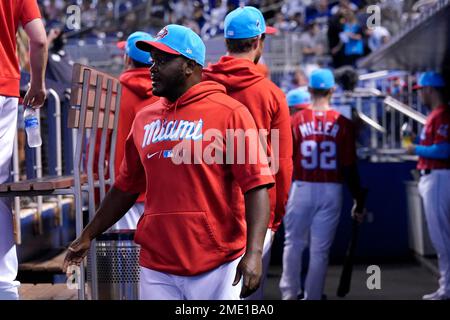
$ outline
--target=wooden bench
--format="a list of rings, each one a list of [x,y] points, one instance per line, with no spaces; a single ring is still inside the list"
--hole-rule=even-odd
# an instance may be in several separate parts
[[[72,107],[69,112],[68,123],[68,128],[74,128],[84,130],[97,128],[101,129],[106,128],[113,131],[113,140],[118,117],[117,113],[119,108],[119,98],[120,82],[115,78],[109,75],[83,65],[75,64],[73,70],[71,100],[70,101]],[[67,189],[75,186],[75,178],[73,174],[68,176],[52,176],[15,182],[0,184],[0,193],[9,193],[8,196],[35,195],[42,191],[46,194],[51,193],[56,190]],[[83,185],[88,182],[88,174],[82,174],[80,169],[80,183]],[[98,159],[100,169],[104,163],[104,156],[103,159]],[[106,153],[106,139],[101,147]],[[90,145],[95,146],[96,141],[90,138]],[[94,180],[102,180],[97,175]],[[76,140],[77,145],[84,142]],[[83,102],[83,91],[86,95]],[[111,148],[111,152],[115,152],[115,148]],[[29,194],[21,194],[21,192],[29,192]],[[88,80],[85,84],[85,76]],[[81,120],[85,124],[80,124]],[[110,159],[114,159],[110,154]],[[84,107],[80,107],[83,103]],[[81,162],[77,165],[81,166]]]

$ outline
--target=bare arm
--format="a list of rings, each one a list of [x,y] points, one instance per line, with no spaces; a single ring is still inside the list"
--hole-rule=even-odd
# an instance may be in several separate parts
[[[140,194],[130,194],[122,191],[114,187],[112,187],[101,204],[94,218],[84,229],[80,237],[73,241],[69,247],[69,250],[65,258],[64,263],[63,270],[66,271],[69,265],[79,265],[88,252],[92,240],[105,231],[120,219],[134,204],[139,195]]]
[[[24,105],[30,105],[37,108],[42,106],[45,100],[45,73],[47,62],[48,52],[46,32],[41,19],[34,19],[25,25],[24,29],[30,40],[30,56],[31,78],[30,87],[27,92],[24,99]]]
[[[270,213],[269,198],[266,187],[249,190],[245,195],[246,218],[247,226],[247,246],[246,251],[237,268],[235,279],[233,285],[237,285],[242,275],[243,278],[243,286],[241,292],[241,297],[244,298],[250,295],[258,289],[262,274],[262,259],[263,247]]]

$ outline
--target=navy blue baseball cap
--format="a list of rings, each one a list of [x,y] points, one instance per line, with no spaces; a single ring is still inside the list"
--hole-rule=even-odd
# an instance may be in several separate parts
[[[309,83],[309,87],[313,89],[318,89],[327,90],[333,88],[335,85],[335,81],[334,76],[331,70],[329,69],[324,68],[320,68],[315,70],[311,73]]]
[[[267,34],[273,34],[277,32],[277,29],[272,27],[266,26],[264,18],[260,10],[254,7],[250,6],[243,6],[245,7],[240,7],[232,11],[225,17],[224,26],[224,37],[228,39],[243,39],[252,38],[260,35],[264,33]]]
[[[116,44],[119,49],[124,49],[126,54],[134,60],[144,64],[151,64],[151,57],[149,51],[144,51],[136,47],[136,41],[151,41],[155,39],[149,34],[141,31],[137,31],[129,35],[126,41],[122,41]]]
[[[441,88],[445,87],[445,81],[441,74],[431,71],[427,71],[429,72],[422,73],[419,78],[418,83],[414,88],[415,89],[420,89],[424,87],[430,87]]]
[[[311,96],[309,92],[304,89],[298,88],[291,90],[287,93],[286,99],[287,97],[287,103],[290,108],[295,108],[299,109],[307,107],[311,104]]]
[[[179,25],[172,24],[166,26],[160,31],[159,31],[154,40],[150,40],[138,41],[136,44],[139,49],[150,52],[149,51],[153,48],[175,55],[182,55],[187,58],[196,62],[202,66],[205,64],[206,47],[201,38],[192,30],[186,27]]]

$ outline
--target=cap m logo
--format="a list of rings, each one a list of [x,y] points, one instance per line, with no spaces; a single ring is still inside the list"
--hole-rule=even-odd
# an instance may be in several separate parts
[[[259,18],[256,22],[256,26],[258,30],[261,30],[261,24]]]
[[[164,27],[164,28],[160,30],[156,36],[157,41],[158,40],[162,39],[168,35],[168,31],[167,27]]]

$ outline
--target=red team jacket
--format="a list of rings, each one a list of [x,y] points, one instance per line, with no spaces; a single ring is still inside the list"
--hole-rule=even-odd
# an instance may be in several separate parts
[[[0,3],[0,95],[14,97],[19,97],[20,75],[18,59],[16,53],[16,33],[20,22],[21,26],[24,26],[33,20],[41,17],[36,0],[2,0]]]
[[[249,110],[255,120],[256,124],[259,129],[267,129],[270,135],[270,130],[275,129],[279,129],[279,169],[275,176],[276,186],[270,190],[271,210],[271,215],[268,227],[276,231],[281,223],[284,214],[292,177],[292,140],[289,111],[284,93],[272,82],[262,74],[257,65],[246,59],[235,58],[228,56],[223,56],[217,64],[210,65],[203,73],[204,79],[216,81],[220,83],[226,87],[228,95],[245,105]],[[268,155],[271,156],[271,141],[269,134],[268,141]]]
[[[442,105],[431,112],[427,119],[427,120],[420,137],[420,145],[429,146],[441,143],[450,143],[450,106]],[[450,159],[443,160],[441,159],[434,159],[419,157],[419,161],[417,167],[419,170],[428,169],[450,169]]]
[[[315,111],[311,109],[305,109],[294,114],[292,121],[292,125],[294,141],[294,180],[313,182],[343,183],[344,180],[342,168],[356,163],[356,158],[355,135],[353,123],[338,112],[334,110],[322,111]]]
[[[152,82],[150,78],[149,68],[138,68],[123,72],[119,79],[122,85],[122,91],[120,109],[120,114],[118,126],[115,160],[115,175],[118,176],[121,163],[124,157],[125,147],[125,143],[131,129],[135,117],[138,112],[145,107],[159,100],[159,97],[153,96],[152,91]],[[145,194],[141,194],[136,202],[144,202],[145,198]]]
[[[212,130],[225,136],[225,130],[236,128],[256,130],[256,125],[248,109],[237,101],[227,96],[224,87],[214,82],[205,81],[192,87],[173,104],[164,98],[140,111],[134,121],[132,131],[126,142],[125,155],[115,187],[126,192],[137,193],[147,190],[144,214],[138,224],[134,241],[141,245],[140,264],[145,267],[170,274],[187,276],[196,275],[213,269],[240,256],[245,252],[246,240],[246,229],[244,193],[258,186],[271,185],[275,182],[269,170],[266,175],[261,174],[262,169],[268,170],[268,166],[261,161],[251,165],[247,160],[244,164],[235,164],[206,163],[197,159],[196,164],[192,164],[196,157],[207,149],[213,141],[225,144],[220,138],[207,139],[205,135]],[[178,155],[185,157],[192,163],[175,164],[172,158]],[[182,141],[183,147],[176,147]]]

